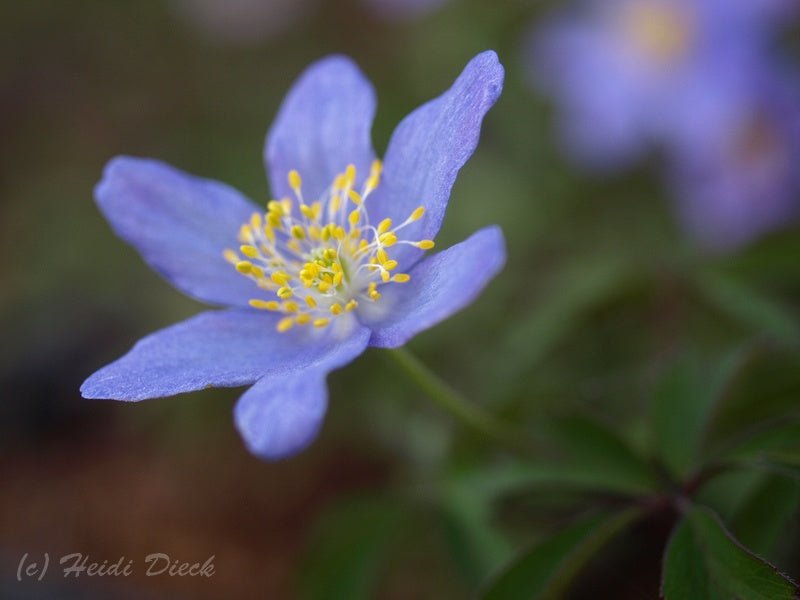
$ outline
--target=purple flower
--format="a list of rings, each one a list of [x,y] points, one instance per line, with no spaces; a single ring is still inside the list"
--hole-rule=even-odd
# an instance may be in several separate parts
[[[529,41],[534,84],[554,97],[562,113],[561,126],[562,141],[568,154],[583,165],[597,170],[611,170],[629,166],[654,142],[669,144],[676,132],[692,127],[702,130],[726,101],[723,91],[713,83],[719,79],[736,78],[743,67],[761,54],[777,24],[796,7],[789,0],[595,0],[586,2],[581,8],[560,14],[535,32]]]
[[[481,230],[462,242],[429,258],[422,257],[439,230],[456,176],[477,145],[482,119],[501,93],[504,71],[493,51],[475,56],[448,91],[409,114],[394,131],[383,164],[375,158],[369,136],[376,103],[372,87],[352,61],[335,55],[311,65],[288,94],[266,140],[265,157],[274,199],[261,211],[231,187],[195,177],[156,161],[126,157],[112,159],[94,193],[100,208],[119,236],[137,248],[148,263],[185,294],[227,309],[206,312],[143,338],[127,354],[94,374],[80,388],[84,397],[137,401],[211,387],[250,386],[235,406],[235,422],[251,452],[271,460],[303,450],[317,435],[327,406],[326,374],[352,361],[368,347],[394,348],[471,303],[505,263],[504,236],[496,225]]]
[[[750,80],[741,87],[728,89],[727,110],[718,112],[712,123],[703,128],[703,135],[691,135],[681,141],[682,147],[673,154],[672,184],[676,191],[680,216],[686,228],[702,244],[711,250],[730,250],[745,244],[765,233],[789,224],[800,215],[800,121],[800,89],[783,72],[762,68],[751,72]]]

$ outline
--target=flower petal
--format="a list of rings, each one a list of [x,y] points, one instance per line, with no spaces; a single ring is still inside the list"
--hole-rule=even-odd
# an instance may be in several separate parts
[[[394,348],[402,345],[418,333],[440,322],[471,303],[502,268],[506,258],[504,238],[499,226],[491,226],[478,231],[466,240],[417,264],[410,272],[411,280],[405,284],[391,284],[380,289],[385,296],[372,306],[373,314],[367,313],[361,316],[373,332],[369,342],[372,347]]]
[[[238,230],[241,224],[247,221],[256,207],[237,191],[221,183],[193,176],[158,161],[128,157],[118,157],[111,160],[105,168],[103,177],[94,190],[97,204],[118,236],[136,248],[147,263],[180,290],[197,299],[216,304],[244,306],[254,293],[255,285],[236,271],[223,257],[224,248],[236,247]]]
[[[251,452],[263,458],[273,460],[283,458],[299,452],[312,442],[320,429],[327,405],[327,390],[325,379],[329,372],[346,364],[362,353],[368,343],[369,331],[360,327],[357,332],[338,345],[314,363],[288,372],[265,376],[241,397],[235,408],[234,415],[237,427]]]
[[[266,375],[287,376],[325,362],[330,354],[341,356],[341,348],[352,344],[365,346],[368,333],[363,327],[352,325],[349,330],[316,330],[296,328],[282,334],[275,331],[276,315],[247,310],[232,309],[206,312],[143,338],[123,357],[96,372],[83,383],[81,390],[83,397],[134,401],[165,396],[212,387],[234,387],[252,384]]]
[[[310,200],[317,199],[330,184],[335,176],[352,163],[362,175],[368,173],[374,154],[371,143],[370,132],[375,111],[375,95],[372,86],[352,60],[342,56],[329,56],[309,66],[289,92],[268,135],[264,153],[273,195],[277,198],[292,195],[286,178],[290,170],[296,169],[302,176],[304,196]]]
[[[399,124],[393,134],[386,154],[382,182],[369,202],[370,219],[376,224],[388,216],[397,224],[403,222],[417,206],[423,205],[426,209],[425,217],[403,230],[403,239],[433,239],[439,230],[458,171],[467,161],[477,146],[482,119],[500,95],[503,85],[504,71],[494,51],[486,51],[472,59],[450,89],[440,96],[416,109]],[[398,246],[391,254],[404,265],[410,265],[421,257],[421,251],[411,246]]]

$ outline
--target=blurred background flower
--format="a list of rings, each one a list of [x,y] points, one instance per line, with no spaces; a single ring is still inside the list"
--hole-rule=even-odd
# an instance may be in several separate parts
[[[735,3],[713,0],[619,0],[600,2],[576,2],[544,24],[537,24],[528,42],[533,86],[548,93],[557,103],[561,138],[565,152],[582,167],[605,172],[626,169],[657,149],[678,164],[675,189],[690,231],[708,246],[732,248],[772,228],[791,215],[795,189],[784,165],[793,145],[793,126],[784,134],[771,136],[770,148],[753,146],[752,120],[776,124],[789,117],[774,113],[785,100],[766,98],[771,94],[784,95],[788,92],[764,81],[782,60],[775,50],[778,34],[797,7],[779,0],[757,0]],[[748,153],[746,176],[737,161]],[[759,130],[774,128],[765,124]]]

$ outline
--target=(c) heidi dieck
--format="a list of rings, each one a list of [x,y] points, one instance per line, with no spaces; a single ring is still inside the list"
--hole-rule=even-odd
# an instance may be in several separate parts
[[[410,113],[393,132],[383,163],[376,158],[369,136],[376,103],[373,88],[355,64],[344,56],[330,56],[311,65],[290,90],[268,135],[264,155],[274,199],[259,207],[225,184],[193,176],[155,160],[127,157],[111,159],[95,192],[97,204],[117,234],[139,251],[145,261],[178,289],[196,299],[226,308],[208,311],[142,338],[127,354],[90,376],[81,387],[83,397],[135,401],[213,387],[251,386],[235,405],[235,423],[250,450],[263,458],[278,459],[300,451],[313,441],[321,426],[327,406],[326,374],[356,359],[368,346],[393,349],[471,303],[503,266],[506,254],[501,229],[492,225],[440,253],[426,256],[441,225],[456,175],[477,146],[482,119],[501,93],[504,73],[495,53],[487,50],[471,60],[449,90]]]

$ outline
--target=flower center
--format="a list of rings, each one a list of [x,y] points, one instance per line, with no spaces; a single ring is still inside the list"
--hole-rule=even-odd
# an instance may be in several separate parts
[[[239,252],[227,248],[223,255],[242,275],[252,279],[261,290],[275,296],[271,299],[253,298],[249,302],[252,307],[285,314],[277,326],[278,332],[286,331],[296,325],[311,325],[322,328],[330,324],[332,319],[356,310],[361,302],[376,302],[381,299],[381,286],[393,283],[401,284],[410,281],[410,275],[397,271],[399,262],[390,256],[393,246],[406,244],[425,250],[435,247],[432,240],[402,240],[397,235],[404,227],[424,217],[424,207],[417,207],[404,222],[396,225],[387,217],[375,225],[370,224],[366,201],[379,185],[382,166],[376,159],[360,191],[356,189],[356,169],[352,164],[338,175],[320,198],[307,203],[303,196],[301,175],[295,170],[289,171],[288,180],[295,197],[269,201],[266,213],[253,213],[249,222],[242,225],[239,232]]]
[[[659,64],[669,64],[683,57],[688,51],[691,45],[693,36],[693,27],[690,17],[678,8],[659,1],[635,2],[626,12],[623,18],[623,28],[628,38],[638,50]]]

